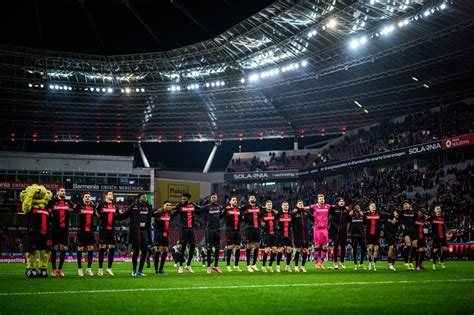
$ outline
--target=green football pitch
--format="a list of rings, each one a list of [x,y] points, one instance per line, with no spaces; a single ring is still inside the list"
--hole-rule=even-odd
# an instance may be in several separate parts
[[[138,313],[214,314],[279,313],[283,314],[346,313],[356,314],[373,313],[391,313],[404,314],[409,313],[432,314],[474,314],[474,262],[448,261],[445,269],[431,270],[431,262],[426,262],[427,271],[404,270],[402,263],[397,262],[398,268],[395,272],[388,270],[385,262],[378,263],[377,272],[365,270],[353,271],[353,263],[346,263],[347,269],[316,271],[313,264],[307,264],[308,273],[266,273],[258,272],[250,273],[246,271],[206,275],[206,269],[199,264],[193,265],[195,274],[185,273],[179,275],[171,263],[165,266],[166,275],[155,275],[151,269],[145,269],[146,277],[131,277],[131,263],[114,263],[114,276],[77,277],[76,264],[65,263],[66,278],[29,279],[23,274],[24,264],[0,264],[0,314],[82,314],[111,313],[119,314]],[[97,274],[97,263],[93,264],[93,272]]]

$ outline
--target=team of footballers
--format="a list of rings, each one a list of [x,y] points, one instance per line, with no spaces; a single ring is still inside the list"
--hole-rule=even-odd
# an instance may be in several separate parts
[[[90,193],[85,193],[82,200],[75,206],[65,198],[66,190],[62,187],[46,207],[52,216],[42,216],[41,220],[29,220],[27,229],[34,229],[34,224],[41,224],[52,238],[52,277],[64,276],[63,266],[68,245],[69,227],[69,214],[73,212],[78,215],[77,252],[78,275],[83,277],[82,260],[83,251],[87,250],[87,275],[94,276],[91,267],[96,241],[94,235],[94,216],[99,220],[99,264],[98,275],[103,276],[103,264],[105,255],[108,250],[107,274],[114,276],[112,269],[116,240],[114,230],[116,220],[129,219],[128,243],[132,248],[132,276],[144,276],[143,270],[147,255],[151,252],[153,256],[155,273],[164,274],[164,266],[170,246],[169,234],[172,219],[178,215],[180,224],[179,239],[176,248],[179,274],[185,270],[193,274],[191,264],[196,245],[195,228],[195,215],[203,215],[206,225],[207,273],[222,272],[219,267],[221,221],[225,221],[226,248],[225,257],[227,272],[241,272],[239,265],[241,246],[241,228],[245,226],[245,245],[247,272],[259,271],[256,264],[260,251],[263,247],[262,272],[273,272],[273,264],[276,259],[276,272],[280,272],[280,264],[284,254],[286,261],[285,270],[291,273],[290,262],[294,259],[294,272],[307,272],[305,265],[312,247],[314,249],[315,269],[325,270],[324,261],[328,252],[328,243],[333,243],[333,269],[346,268],[344,264],[347,239],[351,240],[355,270],[364,268],[363,262],[366,252],[369,262],[368,269],[375,271],[379,251],[381,232],[388,247],[388,257],[389,269],[395,270],[396,248],[401,235],[403,242],[403,255],[406,269],[422,270],[427,247],[428,236],[432,241],[433,270],[439,257],[443,269],[447,247],[445,222],[439,205],[435,207],[433,216],[428,217],[424,209],[414,212],[409,201],[404,201],[401,210],[395,210],[390,213],[381,213],[374,202],[370,202],[368,211],[364,212],[358,204],[350,211],[341,197],[337,199],[335,205],[326,204],[324,194],[317,195],[315,204],[306,207],[301,199],[292,210],[288,201],[282,202],[280,211],[275,210],[271,200],[266,200],[264,206],[258,205],[256,195],[251,193],[246,204],[240,207],[235,196],[231,197],[228,205],[220,206],[217,194],[211,194],[209,204],[200,206],[190,201],[191,195],[183,193],[181,202],[175,205],[165,200],[159,209],[153,210],[144,193],[126,210],[119,210],[114,202],[114,194],[110,191],[106,193],[104,201],[96,205],[92,202]],[[187,245],[189,249],[185,268],[184,255]],[[56,263],[58,249],[60,253],[58,267]],[[230,267],[232,255],[234,253],[234,266]],[[152,238],[152,222],[154,218],[154,234]]]

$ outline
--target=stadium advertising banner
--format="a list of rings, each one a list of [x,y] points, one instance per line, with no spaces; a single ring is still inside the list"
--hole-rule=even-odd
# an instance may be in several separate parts
[[[467,134],[469,135],[464,135],[447,139],[443,139],[442,142],[442,148],[443,150],[450,149],[474,144],[474,134]]]
[[[317,167],[301,170],[298,174],[301,176],[323,172],[331,171],[363,165],[367,165],[373,163],[414,156],[422,154],[434,152],[442,150],[452,149],[460,147],[474,144],[474,134],[464,135],[440,140],[391,151],[375,154],[354,159],[325,164]]]
[[[298,172],[295,170],[285,170],[283,171],[264,171],[248,172],[228,173],[224,174],[224,180],[229,181],[238,181],[253,180],[251,181],[260,180],[268,180],[289,179],[298,178]]]
[[[42,185],[46,187],[46,189],[51,190],[56,190],[60,188],[60,187],[64,187],[64,183],[54,182],[26,182],[6,181],[0,181],[0,188],[5,189],[12,189],[16,190],[19,189],[23,189],[30,185],[35,184]]]
[[[156,198],[158,207],[162,205],[163,201],[168,200],[174,203],[181,202],[181,195],[184,193],[188,193],[192,195],[191,201],[195,201],[199,200],[200,196],[200,184],[191,182],[180,182],[161,180],[157,180],[155,185],[156,191]]]
[[[90,191],[108,191],[133,192],[143,192],[148,191],[148,187],[141,185],[124,185],[94,184],[73,184],[71,188],[75,190]]]
[[[358,166],[384,161],[387,161],[427,153],[433,152],[441,150],[441,140],[428,143],[422,144],[400,149],[385,152],[348,160],[325,164],[320,166],[299,171],[299,176],[303,176],[322,172],[326,172]]]

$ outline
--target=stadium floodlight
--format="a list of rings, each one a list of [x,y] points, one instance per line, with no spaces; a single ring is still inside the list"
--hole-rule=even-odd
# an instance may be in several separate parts
[[[385,26],[380,33],[382,34],[380,35],[386,35],[394,31],[394,29],[395,29],[393,25],[389,26]]]
[[[181,89],[180,85],[179,87],[178,85],[176,88],[177,91],[180,91]]]
[[[169,87],[168,86],[167,91],[170,91],[172,89]]]
[[[72,89],[72,87],[69,86],[68,89],[70,92]]]
[[[250,74],[249,81],[257,81],[259,77],[258,74],[252,74],[251,76]]]
[[[446,4],[444,3],[442,3],[439,8],[442,10],[444,10],[446,8]]]
[[[125,93],[123,92],[125,91],[122,87],[121,92],[121,93]]]
[[[68,90],[68,87],[67,86],[63,86],[64,91],[65,90]]]
[[[98,88],[95,88],[95,90],[96,92],[100,92],[100,88],[96,87]]]
[[[274,70],[274,74],[276,75],[280,73],[280,69],[278,68]]]
[[[368,114],[370,112],[366,109],[364,109],[364,112]]]
[[[27,85],[30,87],[34,86],[30,83]]]
[[[422,85],[422,86],[426,88],[429,88],[429,85],[425,83]]]
[[[413,76],[412,78],[411,76],[411,79],[417,82],[419,81],[419,79]]]
[[[306,67],[308,64],[307,60],[303,60],[301,63],[301,66]]]
[[[298,69],[299,68],[299,64],[297,63],[295,63],[294,66],[295,69]]]
[[[362,36],[359,40],[359,42],[361,45],[365,45],[368,41],[367,37],[366,36]]]
[[[57,91],[60,87],[58,85],[55,85],[54,87]]]
[[[140,89],[141,92],[145,92],[145,89],[143,88]]]
[[[221,86],[224,86],[226,84],[224,83],[226,82],[222,81],[220,82]]]
[[[354,102],[358,107],[362,108],[362,107],[361,103],[356,100]]]
[[[44,88],[44,85],[42,84],[39,85],[41,86],[39,87]]]
[[[130,88],[126,87],[128,88],[125,88],[125,92],[128,94],[131,92]]]
[[[423,14],[426,18],[427,17],[431,14],[430,10],[426,10]]]
[[[332,18],[331,18],[326,25],[327,28],[331,28],[331,29],[336,27],[337,26],[337,22],[336,19]]]
[[[353,39],[350,43],[350,47],[353,49],[356,49],[359,45],[359,41],[357,39]]]
[[[192,89],[191,88],[188,84],[187,89],[188,90]]]
[[[401,29],[404,25],[405,27],[405,25],[403,21],[400,21],[398,24],[398,25]]]
[[[49,85],[50,90],[51,89],[54,89],[54,85]]]
[[[140,90],[141,89],[137,88],[134,90],[138,93]]]
[[[245,78],[241,78],[240,82],[243,83],[245,83]]]
[[[211,87],[215,87],[215,82],[212,82],[211,85]]]
[[[176,89],[176,87],[175,86],[171,86],[171,91],[173,91],[173,93]]]
[[[370,0],[370,5],[374,5],[375,4],[375,0]]]
[[[208,83],[206,83],[205,86],[208,87],[211,85]]]

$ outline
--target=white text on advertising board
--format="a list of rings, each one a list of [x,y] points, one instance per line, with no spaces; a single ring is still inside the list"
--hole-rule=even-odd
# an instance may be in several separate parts
[[[427,152],[439,149],[441,149],[441,145],[439,142],[435,142],[437,143],[428,144],[411,148],[408,151],[410,155],[412,154],[416,154],[420,153]]]

